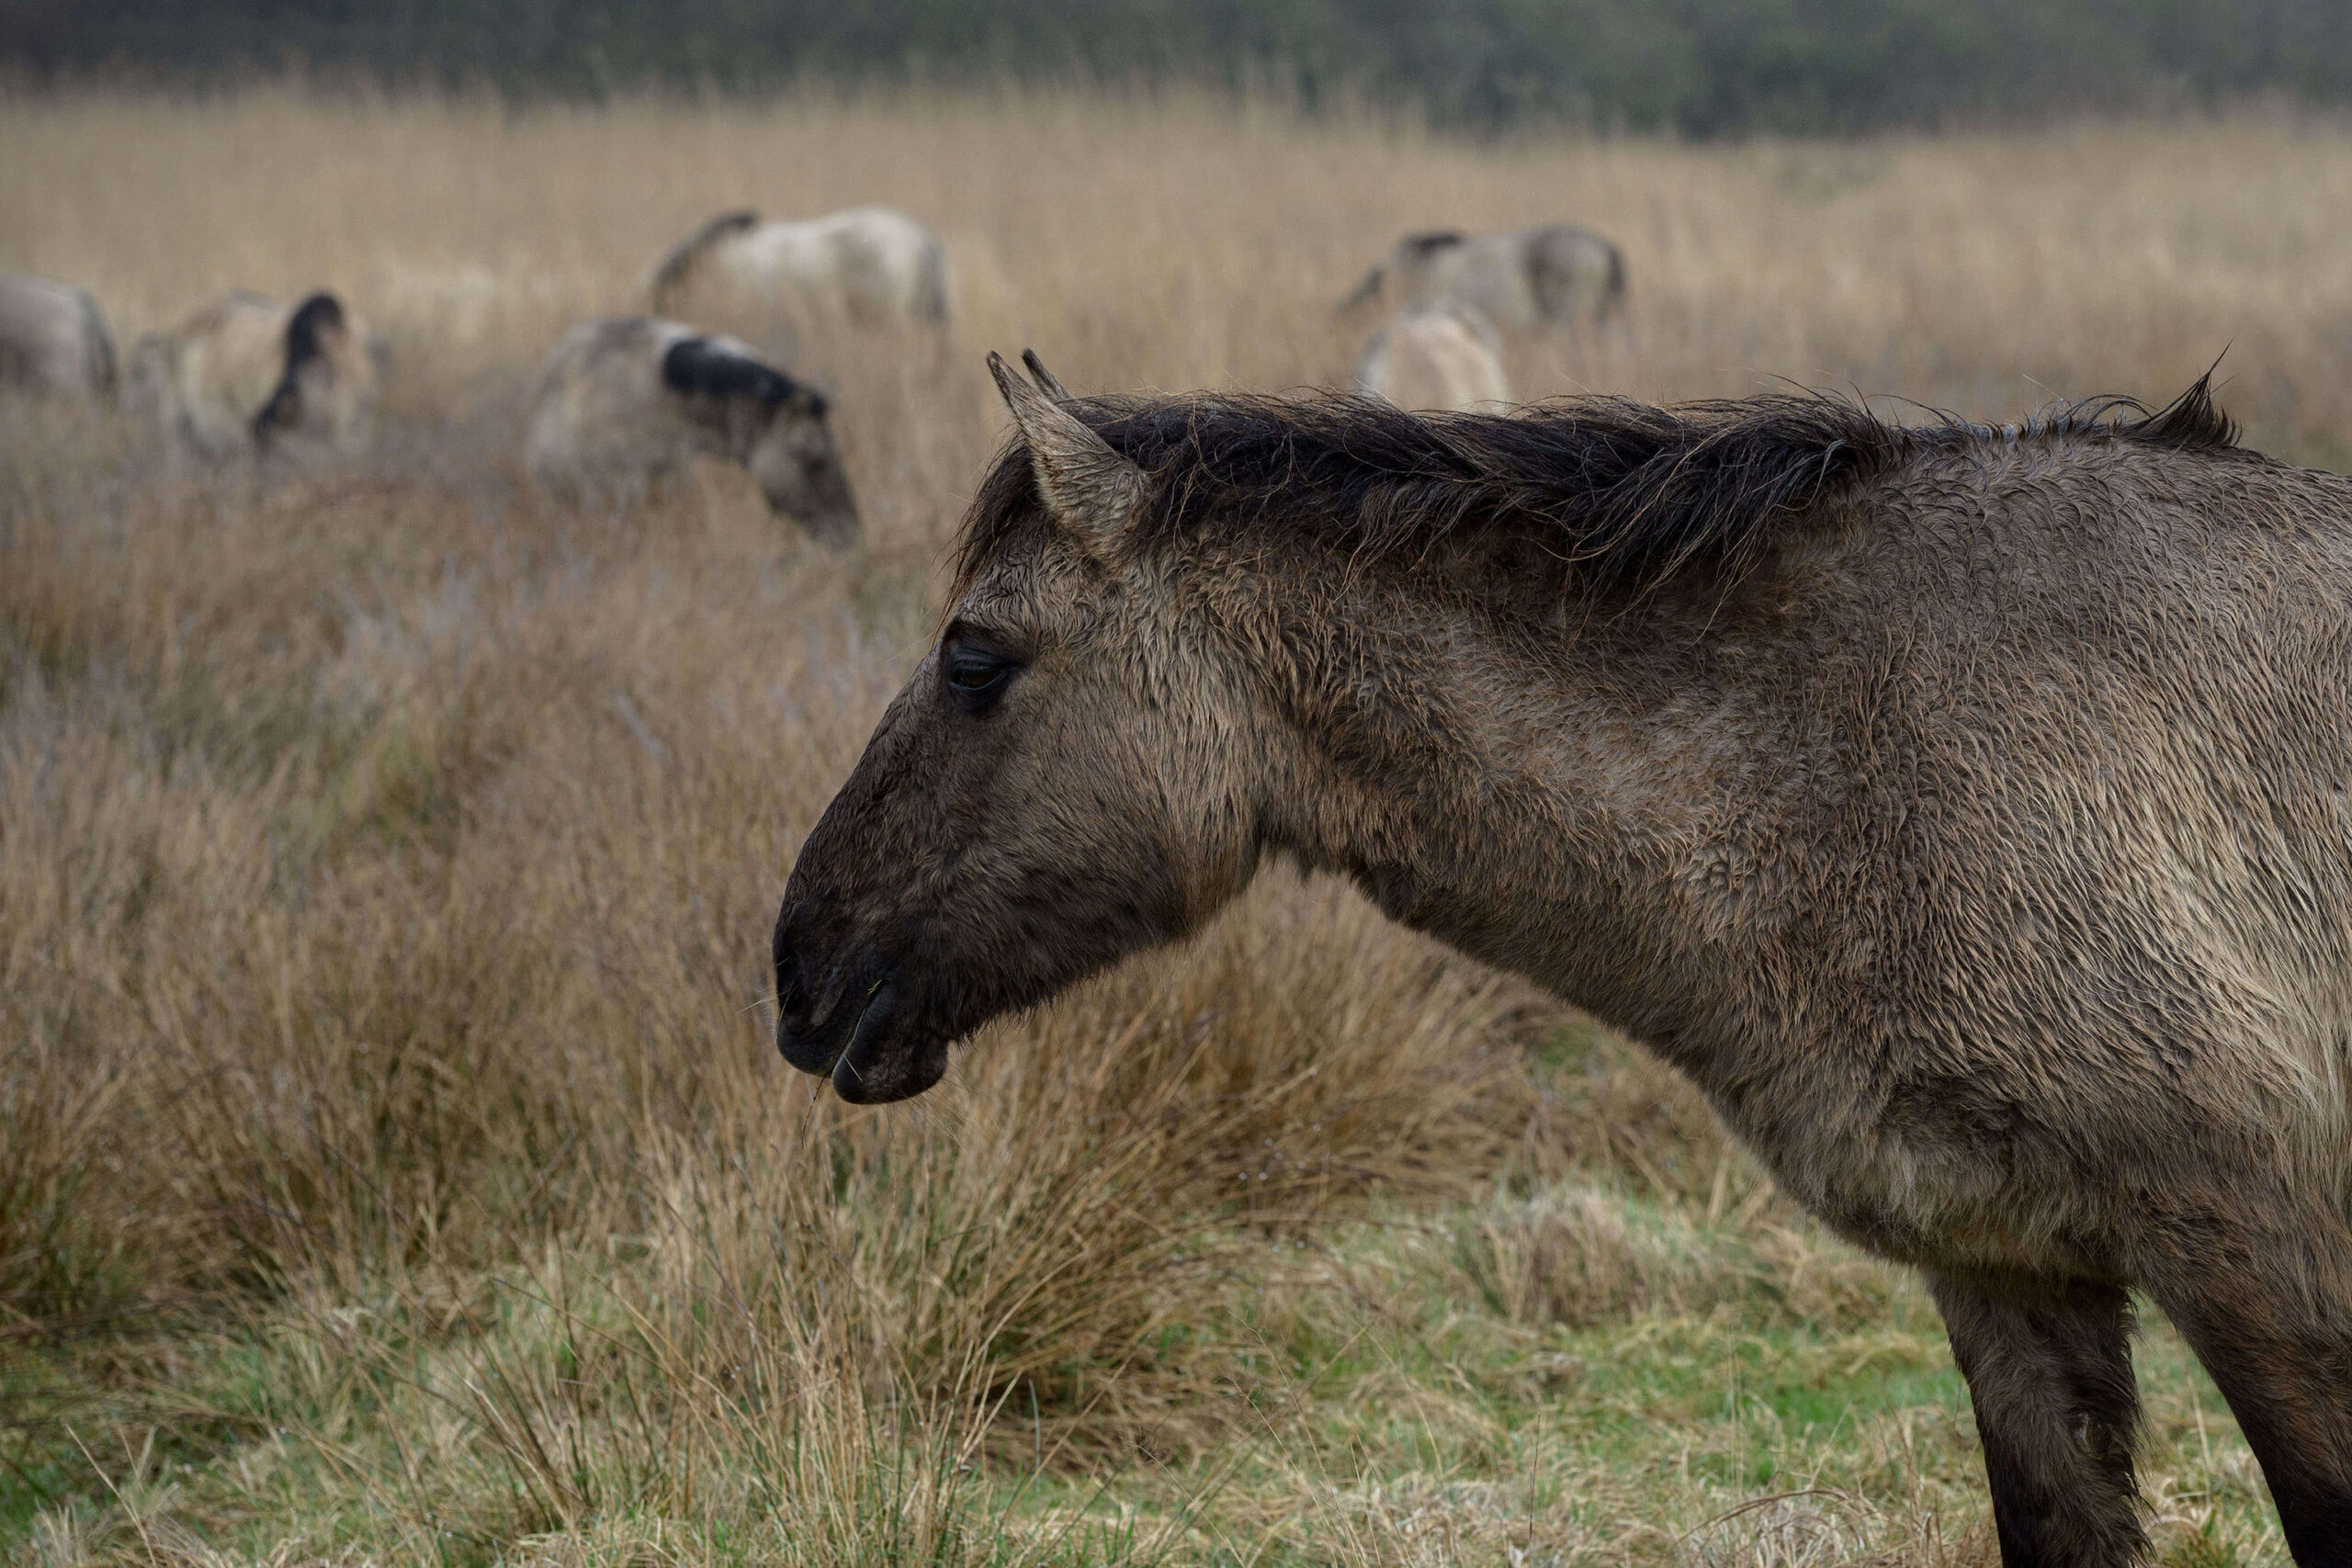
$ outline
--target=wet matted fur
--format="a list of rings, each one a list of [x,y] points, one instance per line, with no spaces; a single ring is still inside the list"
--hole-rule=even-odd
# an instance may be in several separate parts
[[[2140,1556],[2128,1290],[2143,1288],[2177,1323],[2240,1416],[2300,1563],[2352,1562],[2352,483],[2243,451],[2203,381],[2158,413],[2102,400],[2018,427],[1894,425],[1842,399],[1802,394],[1663,409],[1591,399],[1507,416],[1413,416],[1365,399],[1074,399],[999,370],[1021,433],[976,498],[942,641],[903,691],[795,867],[775,931],[780,1049],[859,1101],[916,1094],[945,1071],[948,1043],[1113,961],[1195,930],[1275,855],[1350,875],[1393,917],[1536,982],[1641,1040],[1689,1075],[1792,1195],[1848,1238],[1928,1275],[1973,1396],[2006,1562],[2117,1566]]]
[[[1843,485],[1919,456],[2072,436],[2173,449],[2233,450],[2237,434],[2201,378],[2166,408],[2150,414],[2130,400],[2105,397],[2066,405],[2021,426],[1994,427],[1954,421],[1920,428],[1892,424],[1836,394],[1803,392],[1664,407],[1595,396],[1506,413],[1413,414],[1375,398],[1201,395],[1183,399],[1069,399],[1064,406],[1154,480],[1155,498],[1126,522],[1137,547],[1216,528],[1231,539],[1270,529],[1290,538],[1309,528],[1328,547],[1348,553],[1421,548],[1464,530],[1510,534],[1560,561],[1564,575],[1589,588],[1653,583],[1691,561],[1734,558]],[[1025,446],[1002,454],[980,487],[959,546],[959,580],[966,582],[1038,509],[1037,485]]]

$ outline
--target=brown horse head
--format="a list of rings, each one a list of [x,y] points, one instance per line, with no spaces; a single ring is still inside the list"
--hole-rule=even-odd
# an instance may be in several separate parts
[[[977,510],[1002,514],[986,552],[969,549],[941,640],[888,709],[854,773],[810,836],[792,874],[775,936],[781,1053],[854,1102],[889,1101],[923,1091],[943,1075],[949,1043],[1000,1013],[1036,1002],[1125,953],[1184,934],[1246,884],[1257,864],[1257,793],[1266,771],[1235,738],[1256,732],[1244,687],[1123,544],[1148,485],[1145,472],[1069,410],[1057,383],[1031,358],[1035,387],[990,358],[1027,458],[1000,466]]]

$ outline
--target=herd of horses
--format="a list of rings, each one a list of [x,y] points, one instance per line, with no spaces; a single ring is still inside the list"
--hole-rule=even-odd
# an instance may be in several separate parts
[[[644,313],[589,320],[566,332],[546,358],[532,396],[522,455],[532,479],[556,499],[588,505],[638,500],[701,456],[734,462],[750,471],[771,506],[828,546],[845,547],[860,536],[856,504],[831,430],[828,396],[791,372],[801,326],[820,322],[867,332],[944,334],[950,313],[948,255],[940,239],[914,218],[870,207],[789,222],[738,209],[712,218],[659,260],[642,291]],[[104,310],[86,289],[46,276],[0,273],[0,388],[47,396],[118,400],[172,462],[218,463],[265,450],[311,448],[349,455],[367,445],[388,353],[351,303],[324,289],[290,303],[240,291],[207,303],[173,328],[143,335],[121,366]],[[1555,225],[1508,233],[1422,232],[1406,237],[1369,272],[1341,310],[1379,304],[1389,316],[1365,346],[1359,387],[1408,407],[1443,411],[1509,402],[1501,333],[1609,322],[1623,309],[1625,267],[1615,245],[1578,227]],[[752,341],[689,323],[737,325]]]
[[[2153,1299],[2213,1375],[2261,1465],[2296,1562],[2352,1566],[2352,482],[2246,450],[2203,381],[2154,412],[2120,399],[2067,406],[2022,425],[1890,423],[1839,397],[1784,394],[1667,409],[1597,397],[1504,411],[1503,334],[1609,321],[1624,298],[1623,259],[1597,236],[1562,228],[1401,240],[1348,300],[1385,309],[1352,394],[1074,397],[1030,355],[1025,376],[989,357],[1017,433],[973,499],[940,632],[791,868],[773,936],[779,1052],[860,1104],[910,1098],[941,1080],[956,1041],[1132,953],[1196,931],[1273,860],[1348,877],[1392,917],[1588,1010],[1679,1067],[1794,1198],[1838,1233],[1928,1280],[1973,1399],[2002,1560],[2012,1568],[2128,1568],[2149,1551],[2135,1472],[2132,1292]],[[813,299],[854,323],[934,332],[947,315],[945,252],[911,220],[871,210],[799,225],[725,214],[655,267],[645,314],[582,323],[548,357],[525,436],[530,473],[567,495],[627,492],[704,453],[743,462],[776,508],[836,545],[858,531],[820,395],[763,349],[688,322]],[[94,301],[62,284],[0,279],[0,366],[12,379],[131,402],[168,442],[198,453],[362,437],[379,355],[345,301],[233,297],[135,346],[121,374]]]

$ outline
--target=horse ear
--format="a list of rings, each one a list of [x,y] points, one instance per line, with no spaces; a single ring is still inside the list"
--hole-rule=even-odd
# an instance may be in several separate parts
[[[1023,349],[1023,361],[1038,389],[1056,401],[1064,402],[1070,400],[1072,395],[1044,365],[1033,349]]]
[[[1125,529],[1141,498],[1146,482],[1143,470],[1044,389],[1014,373],[1001,355],[991,352],[988,366],[1029,450],[1036,482],[1048,509],[1091,556],[1106,560],[1116,557]]]

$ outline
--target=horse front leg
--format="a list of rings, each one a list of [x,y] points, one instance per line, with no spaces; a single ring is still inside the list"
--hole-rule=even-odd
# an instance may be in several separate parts
[[[2194,1349],[2233,1412],[2268,1483],[2290,1551],[2300,1568],[2352,1568],[2352,1228],[2330,1204],[2284,1190],[2248,1201],[2231,1223],[2199,1219],[2168,1227],[2160,1256],[2143,1268],[2148,1291]]]
[[[2128,1293],[2116,1286],[2075,1281],[1982,1282],[1930,1275],[1929,1281],[1961,1370],[1969,1385],[1990,1486],[2004,1568],[2130,1568],[2146,1550],[2132,1464],[2140,1404],[2129,1353],[2132,1321]]]

